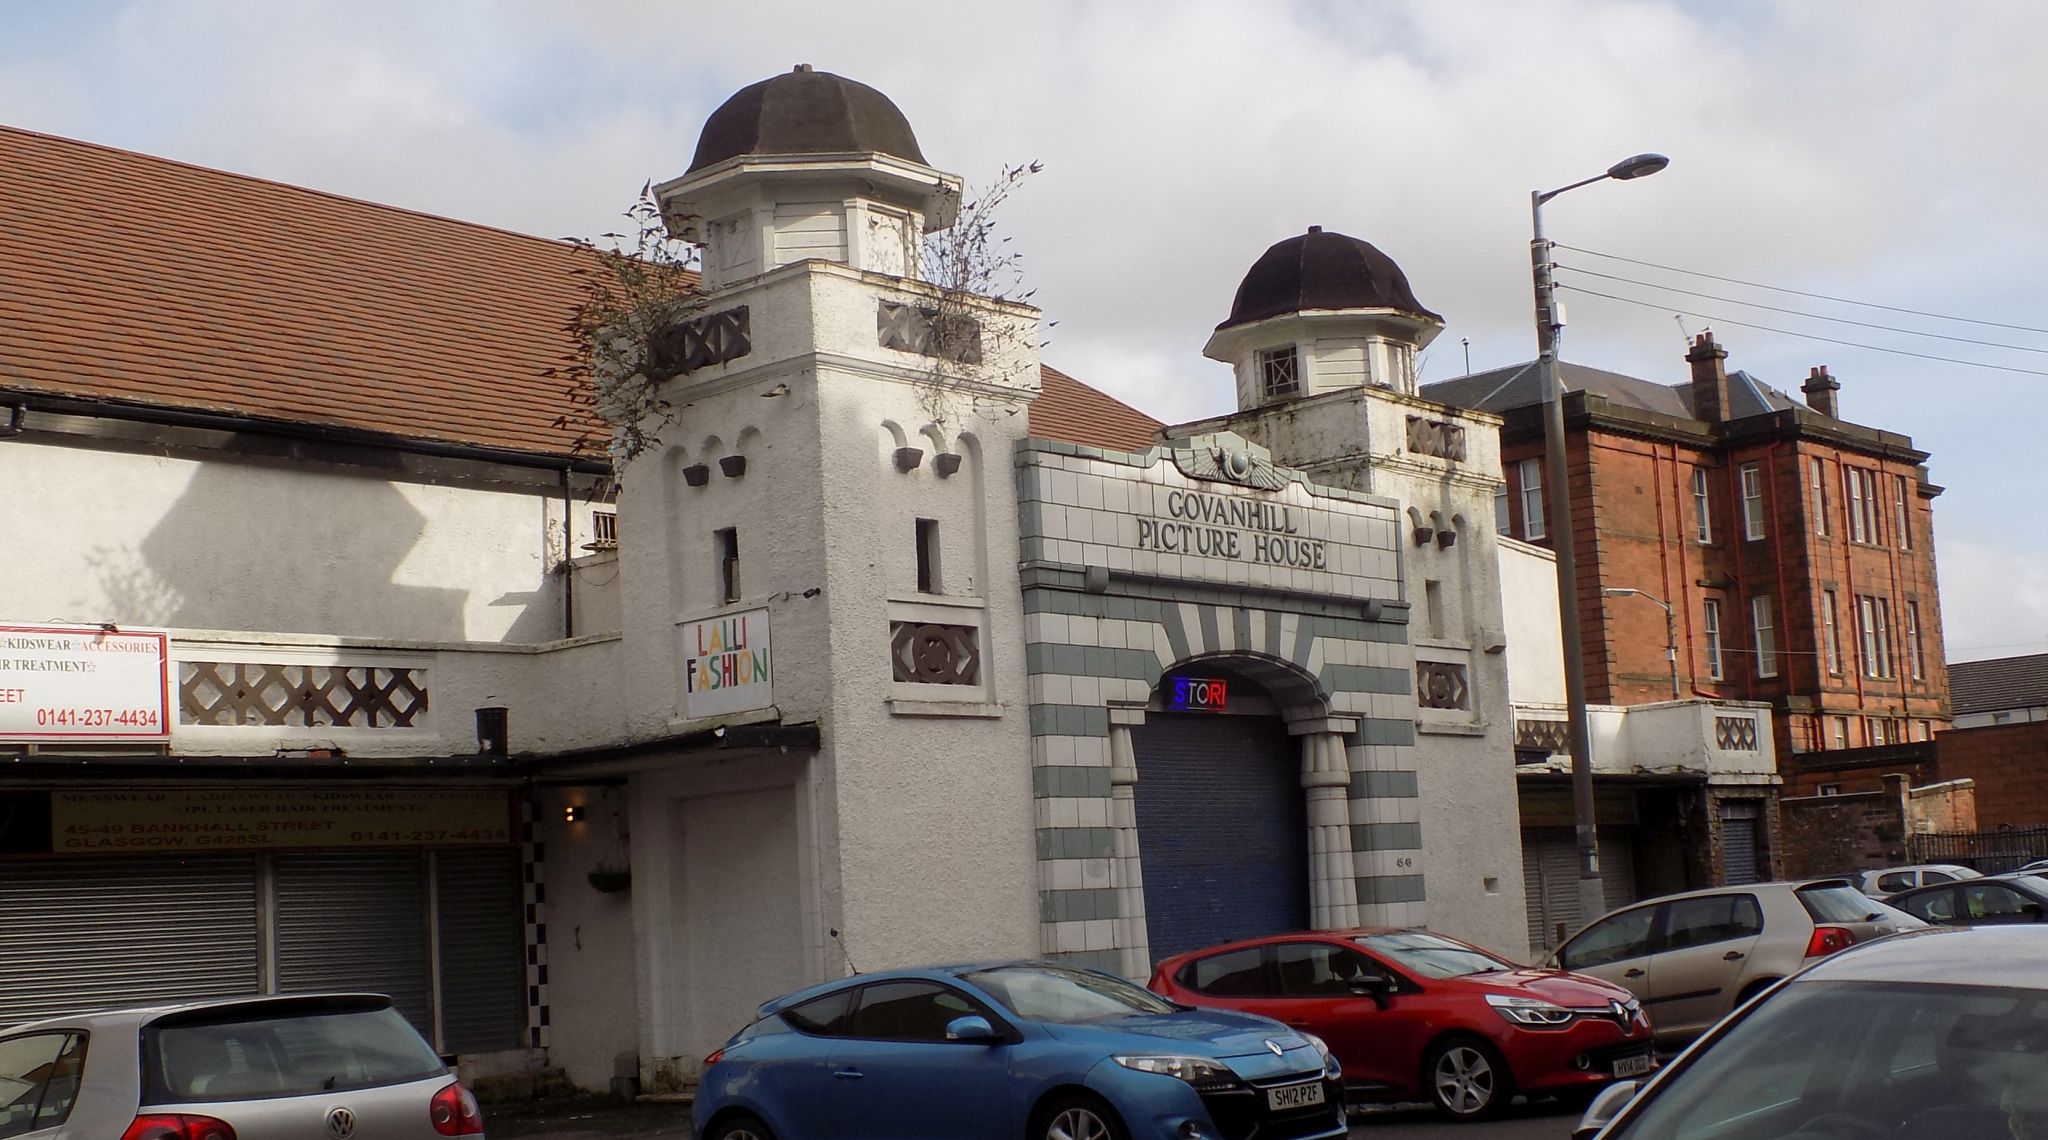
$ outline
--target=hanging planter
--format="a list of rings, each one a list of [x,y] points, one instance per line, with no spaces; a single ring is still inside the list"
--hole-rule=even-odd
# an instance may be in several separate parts
[[[598,866],[588,872],[587,878],[591,886],[600,893],[613,894],[630,890],[632,875],[630,867],[614,867]]]

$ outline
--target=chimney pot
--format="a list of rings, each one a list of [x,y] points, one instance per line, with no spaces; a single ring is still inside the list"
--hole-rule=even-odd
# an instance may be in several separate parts
[[[1730,418],[1730,397],[1725,365],[1727,350],[1716,343],[1711,330],[1706,330],[1694,338],[1692,345],[1685,358],[1691,367],[1692,377],[1691,383],[1694,418],[1710,423],[1724,422]]]
[[[1827,365],[1812,367],[1809,377],[1801,387],[1809,408],[1831,418],[1839,418],[1838,398],[1836,394],[1841,387],[1840,382],[1830,375]]]

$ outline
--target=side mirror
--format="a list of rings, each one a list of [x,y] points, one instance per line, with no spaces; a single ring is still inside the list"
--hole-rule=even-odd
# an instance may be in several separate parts
[[[1618,1116],[1641,1089],[1641,1081],[1629,1079],[1614,1082],[1603,1089],[1593,1101],[1572,1133],[1572,1140],[1590,1140]]]
[[[1392,978],[1379,974],[1365,974],[1350,979],[1349,988],[1354,995],[1370,997],[1378,1008],[1383,1010],[1389,1007],[1394,985]]]
[[[991,1045],[1001,1043],[1004,1039],[986,1018],[976,1015],[969,1015],[954,1019],[946,1026],[946,1040],[954,1042]]]

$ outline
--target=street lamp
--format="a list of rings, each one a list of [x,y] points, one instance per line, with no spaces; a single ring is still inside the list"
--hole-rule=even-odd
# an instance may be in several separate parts
[[[1602,591],[1603,595],[1610,597],[1637,596],[1649,601],[1663,609],[1667,620],[1667,654],[1670,671],[1671,698],[1675,701],[1680,699],[1680,689],[1677,644],[1675,626],[1675,613],[1671,604],[1667,601],[1635,588],[1623,587],[1605,587]]]
[[[1546,408],[1545,432],[1547,477],[1549,482],[1549,527],[1557,560],[1559,604],[1567,699],[1569,746],[1571,750],[1575,832],[1580,864],[1580,916],[1587,921],[1605,910],[1598,850],[1573,533],[1567,475],[1561,389],[1557,375],[1558,339],[1564,323],[1555,303],[1552,254],[1542,226],[1542,204],[1563,193],[1606,179],[1629,180],[1654,174],[1669,164],[1668,157],[1644,153],[1625,159],[1598,175],[1548,191],[1531,191],[1532,231],[1531,253],[1539,350],[1538,372]]]

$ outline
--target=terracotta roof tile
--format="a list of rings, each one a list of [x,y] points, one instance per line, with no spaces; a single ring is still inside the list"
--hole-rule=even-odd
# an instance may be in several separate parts
[[[1154,443],[1163,423],[1047,365],[1042,368],[1042,391],[1029,410],[1029,430],[1034,436],[1120,451],[1143,451]]]
[[[563,326],[583,294],[574,270],[586,260],[572,245],[0,126],[0,388],[192,408],[542,453],[567,454],[578,432],[556,421],[570,410],[563,380],[545,374],[571,347]]]
[[[0,125],[0,391],[113,400],[359,429],[412,438],[566,456],[580,433],[559,420],[570,410],[563,379],[547,375],[572,347],[563,326],[584,294],[575,271],[589,260],[572,245]],[[1142,450],[1153,443],[1160,422],[1048,366],[1029,420],[1033,435],[1119,450]]]

